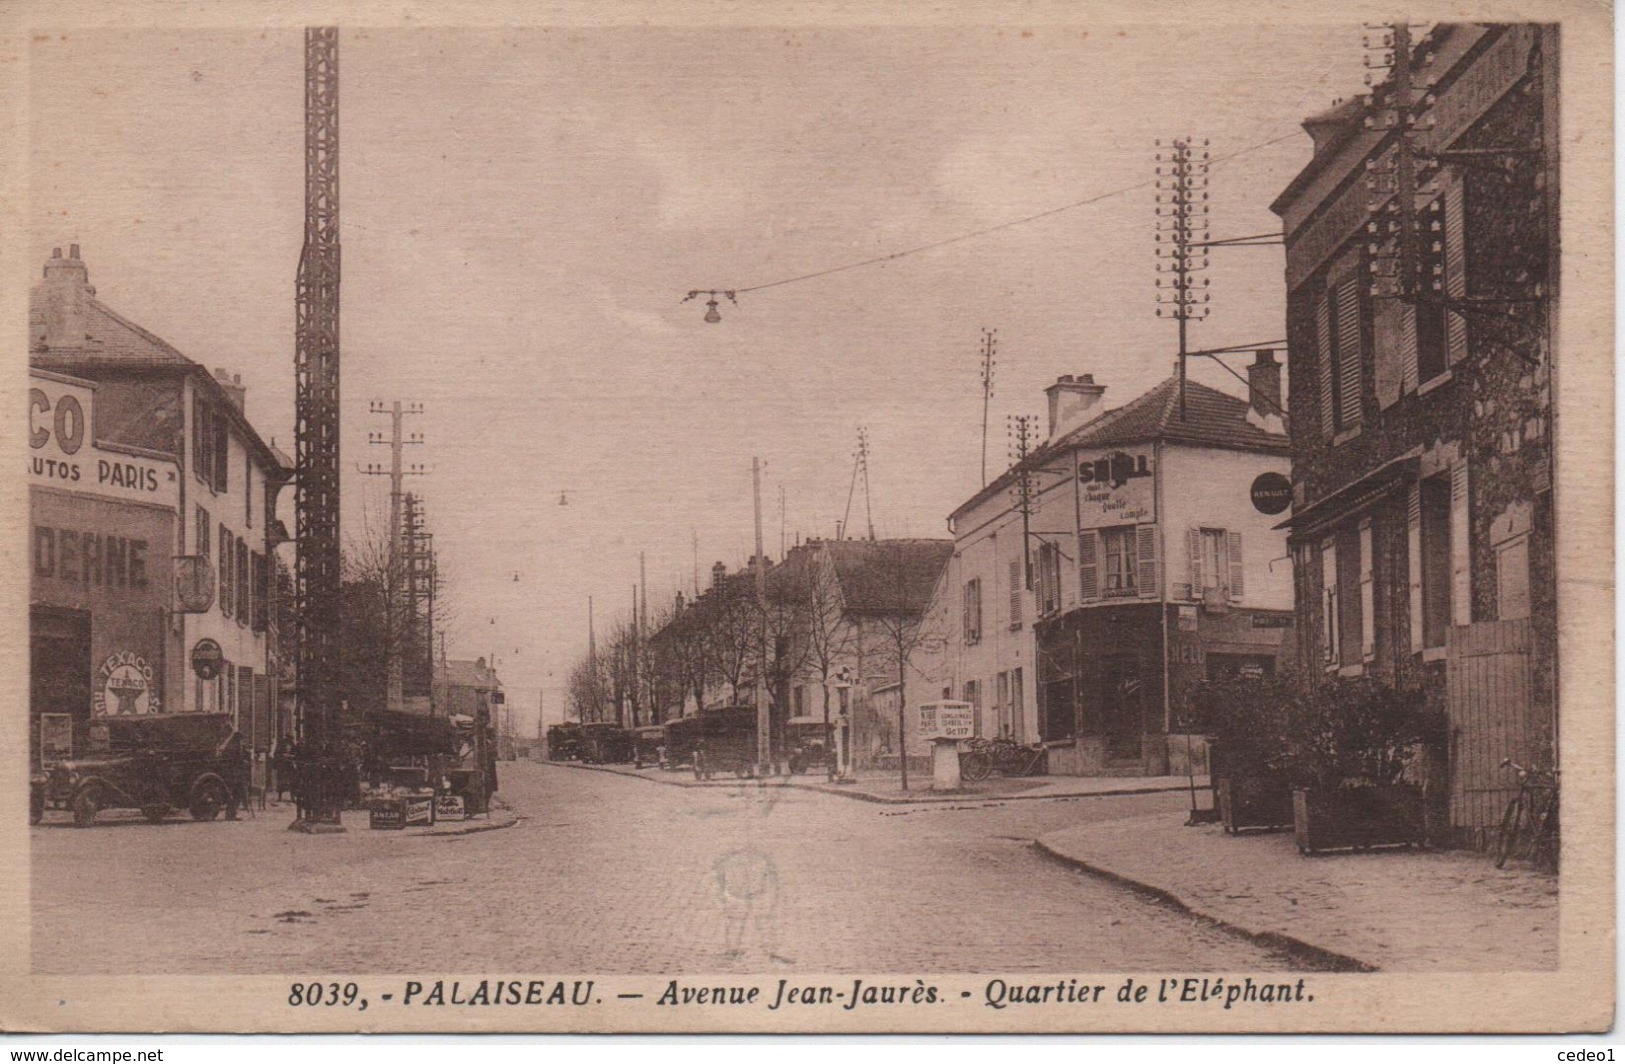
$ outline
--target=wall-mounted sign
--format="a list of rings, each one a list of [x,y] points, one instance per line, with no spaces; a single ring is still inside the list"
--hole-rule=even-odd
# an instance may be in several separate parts
[[[175,462],[96,444],[92,438],[94,389],[34,372],[30,379],[28,436],[29,444],[28,475],[30,483],[130,500],[173,506],[178,498],[178,476]]]
[[[219,675],[224,661],[222,647],[212,638],[203,638],[195,644],[190,656],[191,666],[195,674],[202,680],[213,680]]]
[[[1279,515],[1291,506],[1293,501],[1293,490],[1291,482],[1282,474],[1272,471],[1259,474],[1252,483],[1250,493],[1252,503],[1259,512],[1266,515]]]
[[[1078,468],[1079,518],[1080,528],[1096,528],[1117,525],[1148,523],[1155,521],[1155,469],[1149,448],[1080,456]]]
[[[931,703],[924,703],[917,707],[919,733],[922,738],[951,740],[968,739],[975,736],[975,709],[971,703],[959,701],[940,701]]]
[[[175,586],[180,613],[207,613],[213,606],[215,594],[215,569],[210,558],[200,555],[176,557],[175,561],[176,573]]]
[[[93,714],[97,716],[121,716],[144,715],[161,712],[161,701],[154,669],[143,659],[132,651],[121,651],[110,655],[103,663],[95,676],[93,694]]]

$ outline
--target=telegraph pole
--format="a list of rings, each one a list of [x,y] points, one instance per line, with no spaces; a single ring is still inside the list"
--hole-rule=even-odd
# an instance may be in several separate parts
[[[1013,415],[1009,420],[1009,430],[1013,452],[1012,460],[1017,469],[1017,475],[1010,491],[1022,517],[1023,531],[1023,578],[1026,589],[1031,590],[1033,586],[1033,577],[1030,549],[1031,530],[1030,521],[1033,510],[1032,501],[1035,494],[1035,478],[1032,472],[1022,466],[1030,453],[1031,445],[1036,436],[1036,418],[1031,415]]]
[[[386,581],[387,645],[387,705],[390,710],[398,712],[403,708],[403,659],[404,626],[401,622],[401,572],[404,533],[402,516],[403,478],[409,475],[424,475],[427,471],[421,463],[407,466],[403,463],[404,446],[423,444],[422,433],[403,434],[403,416],[423,414],[423,404],[394,401],[388,406],[376,400],[370,404],[370,413],[391,415],[391,431],[388,437],[376,432],[369,433],[369,444],[391,446],[391,461],[387,469],[376,463],[368,463],[359,470],[368,476],[390,476],[390,526]]]
[[[987,445],[989,408],[993,391],[996,345],[996,330],[983,328],[983,339],[981,377],[983,392],[982,431],[982,485],[987,485]]]
[[[771,725],[767,686],[767,644],[768,630],[766,614],[766,568],[763,550],[763,523],[760,484],[760,459],[753,456],[752,466],[755,536],[755,590],[760,618],[760,659],[756,684],[757,720],[757,757],[760,772],[766,772],[771,762],[770,729]]]
[[[1208,266],[1208,178],[1209,154],[1206,140],[1187,137],[1173,140],[1166,148],[1157,140],[1156,194],[1157,316],[1175,318],[1178,323],[1178,391],[1180,420],[1186,420],[1187,322],[1207,317],[1209,279],[1194,277]]]
[[[304,238],[296,282],[296,596],[297,694],[302,737],[318,754],[300,774],[300,816],[291,827],[305,831],[342,831],[336,762],[338,642],[341,597],[340,502],[340,304],[338,46],[337,27],[305,28],[305,201]]]

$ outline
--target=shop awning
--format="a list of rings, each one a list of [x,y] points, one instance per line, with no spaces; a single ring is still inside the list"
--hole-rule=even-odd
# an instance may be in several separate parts
[[[1416,481],[1421,448],[1417,447],[1392,459],[1298,512],[1274,528],[1288,530],[1295,536],[1313,535],[1370,506],[1401,486]]]

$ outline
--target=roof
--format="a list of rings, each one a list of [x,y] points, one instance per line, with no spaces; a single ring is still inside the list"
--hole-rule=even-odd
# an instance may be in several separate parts
[[[1162,441],[1195,446],[1289,455],[1291,441],[1286,433],[1266,431],[1248,420],[1249,402],[1196,381],[1186,380],[1185,416],[1181,419],[1178,377],[1169,377],[1127,404],[1106,411],[1085,424],[1044,445],[1019,464],[1006,471],[954,511],[955,518],[1010,485],[1018,468],[1039,468],[1059,452],[1074,449],[1100,449],[1153,441]]]
[[[435,681],[448,686],[467,687],[479,689],[493,689],[500,688],[501,684],[496,675],[495,670],[483,664],[483,660],[450,659],[437,662]]]
[[[82,346],[46,348],[36,341],[30,343],[30,364],[36,368],[94,378],[98,372],[142,371],[190,375],[223,408],[263,465],[291,474],[293,467],[287,456],[269,446],[208,369],[151,332],[139,326],[92,296],[85,297],[86,339]],[[45,329],[43,302],[37,298],[39,286],[31,290],[29,313],[30,337],[39,338]]]
[[[953,551],[953,541],[948,539],[891,539],[878,541],[856,540],[823,541],[823,546],[833,564],[846,610],[854,613],[900,615],[923,613],[931,598],[937,580]]]

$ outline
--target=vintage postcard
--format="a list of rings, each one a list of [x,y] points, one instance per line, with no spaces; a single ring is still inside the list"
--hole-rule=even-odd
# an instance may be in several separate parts
[[[26,420],[4,435],[4,797],[0,1029],[72,1032],[1558,1032],[1607,1030],[1614,1017],[1612,11],[1604,3],[1294,4],[652,2],[11,4],[0,10],[8,395]]]

